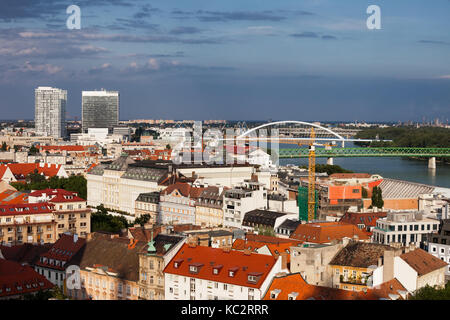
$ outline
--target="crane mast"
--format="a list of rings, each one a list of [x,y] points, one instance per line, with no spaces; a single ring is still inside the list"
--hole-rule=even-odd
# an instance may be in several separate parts
[[[309,146],[309,154],[308,159],[309,157],[308,176],[308,221],[311,221],[315,219],[315,190],[315,145],[314,147],[315,133],[314,128],[311,128],[310,138],[311,138]]]

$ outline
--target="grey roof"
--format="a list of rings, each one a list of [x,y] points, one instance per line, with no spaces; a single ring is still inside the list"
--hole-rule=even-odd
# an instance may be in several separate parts
[[[136,180],[159,182],[162,178],[166,176],[168,172],[167,169],[148,168],[144,167],[129,167],[126,171],[122,176],[122,178]]]
[[[124,155],[122,156],[121,156],[106,167],[105,169],[110,170],[124,171],[127,170],[129,164],[134,163],[136,162],[130,157]]]
[[[243,220],[242,225],[246,226],[250,226],[251,224],[264,225],[274,227],[276,219],[282,216],[286,215],[286,213],[282,213],[278,212],[265,210],[256,209],[246,213]]]
[[[148,193],[142,193],[137,197],[136,201],[152,203],[159,203],[160,195],[160,193],[158,192],[150,192]]]
[[[104,170],[107,165],[103,164],[100,164],[96,166],[89,172],[89,174],[96,175],[101,175],[99,176],[103,175],[104,171]]]
[[[383,199],[395,199],[416,198],[422,194],[428,194],[434,191],[435,187],[423,184],[393,179],[388,178],[384,178],[379,186],[382,191],[382,195]]]
[[[295,231],[299,224],[301,224],[301,221],[297,220],[293,220],[287,219],[277,228],[282,229],[286,229],[288,230]]]

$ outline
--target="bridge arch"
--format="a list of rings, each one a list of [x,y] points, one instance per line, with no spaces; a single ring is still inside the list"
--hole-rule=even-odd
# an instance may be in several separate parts
[[[326,131],[337,138],[337,140],[344,141],[345,141],[345,138],[338,134],[334,132],[330,129],[316,124],[300,121],[292,120],[287,120],[283,121],[278,121],[264,124],[251,129],[238,136],[237,139],[242,138],[253,132],[262,128],[274,125],[281,124],[290,124],[288,123],[296,124],[300,124],[317,128]]]

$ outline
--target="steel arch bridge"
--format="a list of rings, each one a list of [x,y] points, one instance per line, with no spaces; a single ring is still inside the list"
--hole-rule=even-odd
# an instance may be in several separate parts
[[[316,129],[318,129],[316,133],[316,140],[321,140],[321,137],[327,136],[328,140],[331,138],[337,141],[345,141],[346,139],[342,136],[334,132],[330,129],[317,124],[294,120],[287,120],[283,121],[279,121],[267,123],[256,127],[246,131],[238,136],[237,139],[241,139],[247,137],[254,132],[258,130],[266,127],[279,125],[290,124],[299,125],[307,127],[313,127]]]

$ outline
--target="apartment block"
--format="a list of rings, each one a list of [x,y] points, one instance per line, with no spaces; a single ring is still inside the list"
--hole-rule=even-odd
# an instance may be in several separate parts
[[[406,246],[412,244],[419,248],[421,242],[425,240],[426,234],[433,233],[437,233],[439,225],[439,221],[435,219],[423,217],[422,213],[415,211],[392,211],[387,213],[387,217],[378,219],[376,223],[376,227],[373,229],[372,242],[383,244],[400,243]]]
[[[255,209],[267,209],[267,192],[261,183],[249,181],[247,181],[231,189],[225,191],[223,203],[224,220],[223,225],[226,227],[241,228],[246,213]]]
[[[164,270],[165,278],[165,296],[167,300],[261,300],[267,290],[273,278],[281,269],[281,259],[274,259],[272,256],[252,253],[198,246],[191,246],[184,244]]]

